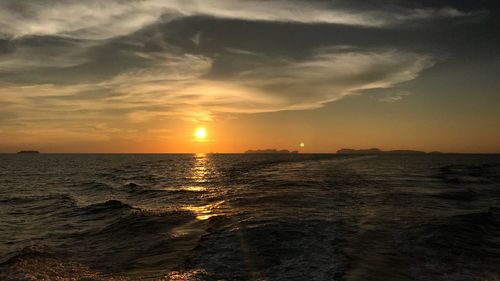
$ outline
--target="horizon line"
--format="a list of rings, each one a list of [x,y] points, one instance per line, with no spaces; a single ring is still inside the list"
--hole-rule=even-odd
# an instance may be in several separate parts
[[[326,152],[308,152],[288,153],[275,153],[271,152],[267,153],[257,153],[235,152],[48,152],[38,151],[38,153],[19,153],[20,151],[15,152],[0,152],[0,154],[28,154],[32,155],[49,154],[138,154],[136,155],[143,154],[141,155],[148,154],[248,154],[252,155],[267,154],[278,154],[283,155],[292,154],[323,154],[346,155],[426,155],[467,154],[477,155],[482,154],[500,154],[500,151],[494,152],[449,152],[433,151],[429,152],[423,151],[418,151],[424,153],[413,153],[409,152],[407,153],[403,152],[399,153],[348,153]]]

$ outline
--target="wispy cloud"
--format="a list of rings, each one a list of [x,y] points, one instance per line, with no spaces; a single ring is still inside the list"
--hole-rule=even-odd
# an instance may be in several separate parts
[[[54,39],[49,41],[45,44],[50,46],[50,48],[33,44],[22,44],[26,42],[15,42],[11,43],[11,50],[6,54],[2,56],[0,54],[0,73],[11,72],[15,72],[37,68],[63,68],[78,65],[84,63],[89,59],[85,57],[84,51],[88,48],[95,45],[89,42],[77,42],[70,40],[58,40]]]
[[[385,94],[383,97],[379,98],[379,101],[383,102],[392,103],[402,100],[405,97],[411,95],[411,93],[407,91],[404,91],[400,90],[398,91],[390,92]]]
[[[300,60],[282,59],[262,65],[251,70],[236,73],[224,79],[214,79],[206,78],[214,62],[208,57],[191,55],[177,56],[162,54],[147,55],[159,63],[155,66],[131,72],[123,73],[101,83],[70,85],[36,85],[28,86],[4,85],[0,91],[0,100],[11,101],[10,109],[16,106],[29,113],[29,118],[45,118],[66,115],[70,116],[71,112],[81,110],[79,117],[103,114],[128,114],[130,122],[139,123],[160,116],[176,116],[180,118],[210,120],[214,115],[228,113],[253,113],[289,110],[301,110],[318,108],[329,102],[367,90],[393,87],[403,82],[415,79],[421,71],[433,65],[432,57],[422,54],[390,50],[365,50],[353,48],[323,48],[312,52],[310,56]],[[104,93],[100,98],[83,94],[97,91]],[[39,107],[44,104],[50,104],[50,107]]]
[[[342,1],[327,2],[323,1],[274,0],[270,1],[256,0],[222,0],[216,1],[194,0],[172,0],[168,1],[160,0],[116,0],[102,1],[98,0],[76,1],[53,0],[47,1],[27,1],[5,0],[0,3],[0,36],[5,38],[35,35],[54,35],[73,38],[86,39],[103,39],[126,35],[159,21],[168,21],[179,18],[199,15],[220,18],[259,21],[337,24],[370,27],[380,27],[396,25],[417,20],[462,17],[478,14],[463,12],[451,7],[433,8],[412,8],[385,6],[376,9],[364,10],[360,9],[356,10],[346,7]]]

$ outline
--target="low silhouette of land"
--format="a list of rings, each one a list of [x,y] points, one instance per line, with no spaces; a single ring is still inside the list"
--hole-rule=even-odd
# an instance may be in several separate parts
[[[285,150],[269,149],[264,149],[262,150],[248,150],[244,152],[247,154],[296,154],[299,152],[297,151],[291,151],[284,149]]]
[[[40,154],[40,152],[35,150],[23,150],[16,153],[20,154]]]
[[[377,148],[365,149],[347,149],[343,148],[345,149],[341,149],[336,152],[338,154],[427,154],[427,153],[423,151],[411,150],[396,150],[384,151]],[[441,152],[434,151],[432,154],[436,154]]]

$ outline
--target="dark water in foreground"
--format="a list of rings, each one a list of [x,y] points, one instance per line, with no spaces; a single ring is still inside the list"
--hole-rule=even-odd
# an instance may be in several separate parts
[[[0,280],[58,280],[71,277],[80,280],[162,279],[167,280],[500,280],[500,155],[394,155],[372,156],[306,155],[218,155],[0,155]]]

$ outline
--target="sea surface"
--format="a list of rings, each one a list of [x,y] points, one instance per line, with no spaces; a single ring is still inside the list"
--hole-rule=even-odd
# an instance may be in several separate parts
[[[0,280],[433,280],[500,280],[500,155],[294,155],[195,154],[121,155],[5,155],[0,155]]]

